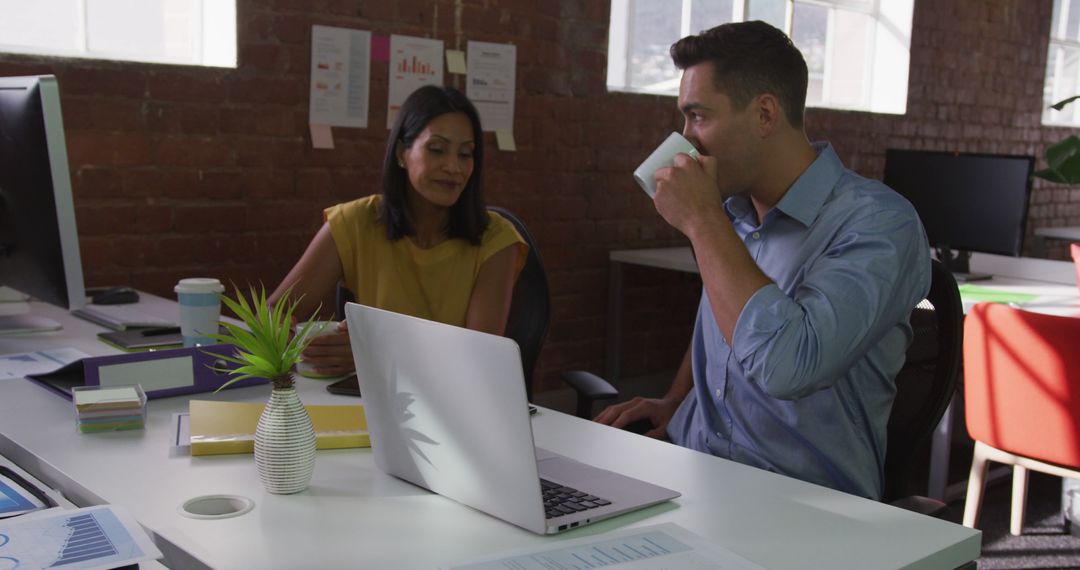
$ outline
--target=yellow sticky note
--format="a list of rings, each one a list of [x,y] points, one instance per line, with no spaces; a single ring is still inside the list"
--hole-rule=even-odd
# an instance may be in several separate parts
[[[459,74],[467,74],[466,65],[465,52],[458,50],[446,50],[447,71],[450,73]]]
[[[507,151],[516,151],[516,146],[513,133],[511,130],[496,130],[495,132],[497,145],[500,150]]]
[[[334,149],[334,144],[330,125],[314,124],[309,124],[313,148],[318,149]]]

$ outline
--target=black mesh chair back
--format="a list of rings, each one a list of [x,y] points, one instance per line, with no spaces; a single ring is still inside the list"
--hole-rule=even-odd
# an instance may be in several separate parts
[[[532,375],[548,330],[550,315],[550,290],[547,275],[536,242],[522,221],[508,210],[498,207],[488,207],[490,211],[498,213],[512,223],[529,247],[528,256],[514,288],[512,301],[504,336],[512,339],[519,345],[528,398],[532,399]]]
[[[912,311],[910,320],[914,333],[913,341],[907,351],[905,364],[896,379],[897,392],[888,424],[887,449],[884,471],[885,481],[883,501],[892,502],[917,492],[923,492],[911,483],[913,468],[946,410],[956,390],[961,368],[962,347],[963,309],[957,284],[952,274],[938,260],[932,260],[932,281],[928,297]]]

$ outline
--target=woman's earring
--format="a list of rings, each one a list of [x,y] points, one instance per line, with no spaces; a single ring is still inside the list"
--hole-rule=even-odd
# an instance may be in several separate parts
[[[398,165],[399,167],[404,169],[405,167],[405,165],[403,161],[398,161]]]

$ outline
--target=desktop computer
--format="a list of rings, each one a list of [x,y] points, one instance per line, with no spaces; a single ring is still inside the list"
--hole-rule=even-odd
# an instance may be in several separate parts
[[[70,310],[77,315],[114,328],[134,325],[157,326],[169,324],[168,320],[135,316],[131,308],[88,307],[81,262],[58,84],[54,76],[30,76],[26,77],[0,77],[0,286],[23,293],[34,299]],[[7,332],[60,328],[59,323],[34,314],[0,315],[0,334]],[[105,312],[129,313],[120,320]]]
[[[22,292],[47,303],[72,309],[84,287],[58,87],[55,77],[0,77],[0,284]],[[25,320],[9,316],[7,327],[26,326]]]
[[[911,202],[923,223],[930,245],[936,249],[939,260],[962,281],[971,281],[981,277],[968,273],[968,261],[971,252],[992,253],[1017,257],[1021,255],[1028,211],[1034,158],[1030,156],[888,149],[886,153],[884,182]]]

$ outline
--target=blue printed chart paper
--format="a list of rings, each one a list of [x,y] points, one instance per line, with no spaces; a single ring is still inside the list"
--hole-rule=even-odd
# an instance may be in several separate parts
[[[673,523],[631,529],[598,537],[591,537],[559,543],[555,548],[547,547],[503,555],[449,567],[448,570],[582,570],[602,568],[615,568],[619,570],[764,570],[760,566],[734,553],[713,544]]]
[[[0,517],[11,517],[47,507],[46,505],[17,483],[7,477],[0,475]],[[0,564],[0,569],[4,568]]]
[[[38,568],[61,567],[67,570],[94,570],[111,568],[161,558],[161,554],[148,537],[126,511],[114,506],[100,506],[73,510],[55,509],[36,515],[0,520],[0,568]]]

